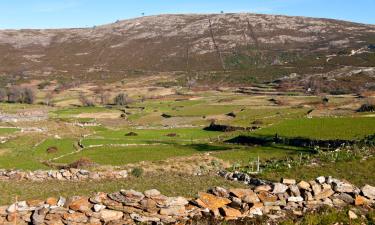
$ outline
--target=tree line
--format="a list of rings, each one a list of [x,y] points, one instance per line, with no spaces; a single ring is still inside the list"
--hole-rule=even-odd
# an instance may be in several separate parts
[[[28,87],[12,86],[13,87],[5,88],[0,88],[0,102],[16,103],[33,104],[35,100],[35,94],[34,90]]]

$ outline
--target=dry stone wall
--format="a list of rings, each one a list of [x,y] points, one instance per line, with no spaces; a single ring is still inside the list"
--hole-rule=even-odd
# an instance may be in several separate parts
[[[24,171],[20,170],[0,170],[0,180],[29,180],[34,181],[57,180],[75,180],[77,181],[82,180],[86,180],[115,179],[120,179],[125,178],[129,175],[127,170],[123,170],[91,171],[86,170],[70,168],[71,169],[51,170]]]
[[[256,185],[247,189],[227,189],[220,187],[216,187],[206,192],[199,192],[197,198],[189,199],[182,197],[167,197],[155,189],[146,191],[142,193],[132,190],[123,190],[113,193],[98,193],[90,197],[76,196],[68,198],[49,198],[45,200],[35,200],[21,201],[8,206],[0,206],[0,224],[9,225],[39,224],[48,225],[79,225],[83,224],[98,225],[105,224],[109,225],[132,224],[140,223],[147,224],[187,224],[194,218],[213,217],[217,219],[235,220],[241,218],[252,218],[265,215],[272,219],[279,219],[290,213],[300,215],[323,206],[329,206],[339,208],[351,205],[360,207],[364,206],[368,209],[373,207],[375,199],[375,187],[367,185],[361,188],[356,187],[348,182],[328,177],[319,177],[314,180],[297,182],[293,179],[283,179],[278,183],[268,183]],[[350,211],[349,216],[356,216],[354,212]]]

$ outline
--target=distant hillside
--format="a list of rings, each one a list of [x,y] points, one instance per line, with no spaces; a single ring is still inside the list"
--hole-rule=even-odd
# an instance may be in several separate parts
[[[251,14],[214,14],[210,15],[162,15],[145,17],[121,21],[111,24],[91,28],[44,30],[0,30],[0,76],[2,83],[17,82],[33,79],[48,79],[108,82],[115,81],[128,76],[144,76],[162,72],[176,76],[178,81],[183,82],[186,76],[193,77],[202,83],[243,84],[255,82],[271,81],[294,73],[303,74],[325,73],[336,70],[344,66],[365,67],[375,67],[375,59],[373,47],[375,43],[375,26],[328,19]]]

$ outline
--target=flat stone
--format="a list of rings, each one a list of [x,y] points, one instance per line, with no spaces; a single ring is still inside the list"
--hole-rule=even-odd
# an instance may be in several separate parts
[[[333,182],[333,187],[334,191],[339,192],[352,193],[354,190],[354,186],[352,184],[345,182],[341,182],[341,181],[339,182]]]
[[[135,221],[142,223],[155,222],[159,222],[161,219],[157,217],[153,217],[143,216],[139,214],[133,213],[131,214],[130,215],[131,219],[133,219]]]
[[[258,202],[260,201],[257,195],[250,189],[230,189],[229,192],[233,195],[237,197],[243,201],[247,203],[253,203]]]
[[[145,196],[140,192],[139,192],[132,190],[123,190],[119,191],[125,196],[127,201],[134,202],[138,202],[142,200]]]
[[[294,179],[289,179],[283,178],[282,181],[282,183],[288,185],[292,185],[296,184],[296,180]]]
[[[364,196],[370,199],[374,200],[375,198],[375,188],[374,186],[366,185],[361,189],[361,190]]]
[[[289,188],[290,192],[295,196],[301,196],[301,193],[297,185],[293,184],[295,185],[290,185]]]
[[[88,200],[89,199],[85,197],[81,197],[77,196],[70,199],[69,208],[75,211],[82,212],[86,212],[91,211],[92,205]]]
[[[260,192],[258,195],[259,198],[263,203],[268,202],[276,202],[277,200],[277,196],[273,195],[272,193],[266,192]]]
[[[162,215],[173,216],[181,216],[186,214],[186,211],[184,206],[171,206],[173,207],[164,208],[160,209],[159,213]]]
[[[324,190],[318,194],[313,197],[317,200],[318,200],[327,198],[331,196],[335,193],[332,189],[328,189]]]
[[[342,200],[348,204],[353,204],[354,202],[354,198],[350,195],[346,193],[341,193],[336,196],[335,197]]]
[[[159,191],[155,189],[150,189],[152,190],[146,190],[144,193],[144,195],[148,198],[156,197],[157,196],[161,195],[160,191]]]
[[[299,196],[297,197],[290,197],[287,199],[289,203],[290,202],[302,202],[303,200],[303,198]]]
[[[265,192],[273,190],[271,189],[273,188],[269,185],[259,185],[261,186],[257,186],[254,190],[254,192],[258,193],[259,192]]]
[[[197,203],[203,205],[199,205],[203,208],[207,208],[211,210],[217,209],[222,207],[232,202],[229,199],[220,197],[210,194],[202,192],[200,192],[198,193],[199,197],[198,200],[201,200]]]
[[[285,193],[288,189],[288,188],[289,187],[284,184],[278,183],[274,183],[273,189],[272,193],[277,194],[281,194]]]
[[[100,219],[106,223],[110,221],[116,220],[120,220],[123,216],[123,212],[116,211],[112,210],[104,209],[100,211]]]
[[[83,213],[73,212],[75,213],[65,213],[63,216],[64,220],[72,222],[81,223],[86,223],[88,220],[87,216]]]
[[[239,210],[229,207],[222,207],[219,209],[223,216],[227,217],[225,218],[235,219],[242,216],[242,214]]]

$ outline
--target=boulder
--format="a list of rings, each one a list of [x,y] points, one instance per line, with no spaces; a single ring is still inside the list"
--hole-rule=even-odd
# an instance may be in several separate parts
[[[257,195],[250,189],[241,189],[237,188],[235,189],[229,189],[230,194],[238,198],[247,203],[253,203],[258,202],[260,201]]]
[[[320,192],[320,193],[314,196],[315,199],[318,200],[327,198],[331,196],[335,193],[332,189],[327,189]]]

